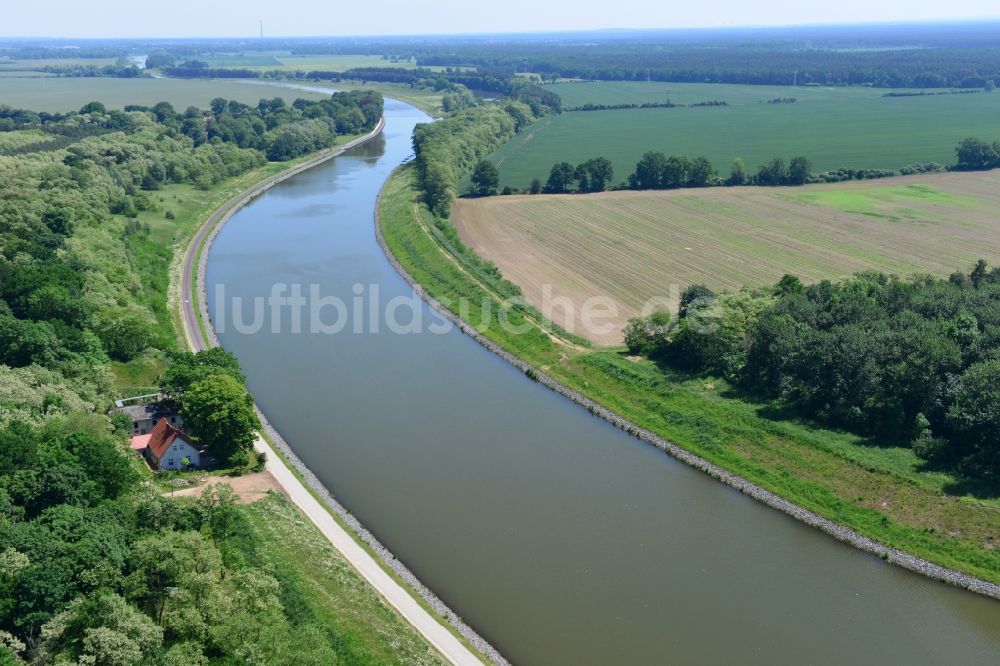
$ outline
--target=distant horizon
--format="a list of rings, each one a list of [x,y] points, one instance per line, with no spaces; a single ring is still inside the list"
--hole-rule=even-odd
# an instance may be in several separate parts
[[[432,7],[422,7],[419,3],[387,0],[375,16],[360,6],[332,7],[309,0],[286,0],[278,14],[272,2],[247,0],[232,8],[225,2],[206,5],[195,0],[177,0],[172,11],[153,20],[136,14],[133,3],[123,0],[103,0],[98,8],[54,0],[41,31],[36,26],[40,22],[36,9],[18,5],[6,9],[2,40],[70,40],[113,39],[132,40],[259,39],[259,21],[264,20],[264,39],[449,37],[559,34],[563,33],[724,31],[914,25],[946,25],[1000,22],[1000,13],[994,5],[983,0],[955,0],[943,16],[939,5],[893,0],[873,4],[864,0],[845,0],[836,7],[788,6],[776,0],[767,0],[752,7],[726,0],[705,0],[696,7],[670,8],[640,0],[626,0],[610,18],[591,0],[581,0],[571,13],[550,5],[537,6],[529,0],[510,0],[502,7],[477,7],[473,12],[456,0],[440,0]],[[620,22],[625,15],[642,15],[652,27],[606,26],[607,21]],[[199,16],[197,28],[192,29],[189,16]]]
[[[918,20],[899,20],[782,24],[754,24],[709,26],[648,27],[638,28],[625,26],[583,29],[548,29],[490,32],[449,32],[395,33],[294,34],[270,35],[265,32],[264,40],[380,38],[477,37],[505,37],[607,33],[731,32],[761,30],[781,30],[794,31],[798,29],[907,26],[935,26],[966,25],[1000,23],[1000,14],[992,16],[965,18],[949,18]],[[140,40],[207,40],[214,39],[237,40],[261,40],[259,33],[243,35],[175,35],[101,36],[93,37],[54,35],[0,35],[0,41],[11,40],[23,41],[40,40],[66,41],[113,40],[131,41]]]

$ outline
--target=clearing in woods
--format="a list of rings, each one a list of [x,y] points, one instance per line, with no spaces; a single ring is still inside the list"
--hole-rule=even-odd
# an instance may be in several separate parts
[[[463,241],[481,256],[495,262],[507,278],[522,287],[526,299],[545,313],[545,284],[553,297],[569,297],[575,306],[574,322],[569,321],[561,308],[548,308],[554,322],[599,344],[618,344],[624,324],[652,298],[671,298],[690,284],[702,283],[716,290],[770,285],[789,272],[809,282],[843,277],[869,269],[898,274],[927,273],[942,275],[969,268],[979,258],[1000,262],[1000,170],[988,172],[938,174],[813,186],[770,188],[751,187],[609,192],[587,195],[499,196],[455,201],[452,219]],[[619,309],[608,332],[582,331],[579,314],[583,301],[595,295],[610,298]]]

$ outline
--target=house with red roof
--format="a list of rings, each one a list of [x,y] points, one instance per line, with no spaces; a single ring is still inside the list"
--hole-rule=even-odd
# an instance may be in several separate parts
[[[175,470],[201,467],[207,460],[205,449],[194,444],[189,435],[173,425],[165,418],[160,418],[146,440],[144,450],[135,445],[139,442],[133,442],[133,448],[140,449],[152,468],[162,470]],[[143,439],[147,436],[140,436],[132,439]]]

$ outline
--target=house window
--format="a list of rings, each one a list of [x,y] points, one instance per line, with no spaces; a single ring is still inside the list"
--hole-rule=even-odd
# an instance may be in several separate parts
[[[138,421],[134,421],[133,424],[133,428],[136,429],[140,426],[139,425]]]
[[[173,423],[177,422],[176,421],[176,417],[172,416],[170,418],[170,422]]]

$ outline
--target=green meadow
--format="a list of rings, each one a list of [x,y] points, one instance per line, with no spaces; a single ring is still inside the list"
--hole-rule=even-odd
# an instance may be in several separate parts
[[[526,187],[535,176],[544,180],[553,163],[560,161],[576,163],[601,155],[613,161],[616,182],[624,182],[643,153],[653,149],[669,154],[708,157],[720,172],[727,172],[734,158],[741,157],[752,170],[772,157],[803,155],[811,160],[816,171],[846,168],[897,168],[916,162],[954,163],[954,147],[966,136],[1000,139],[1000,93],[949,94],[908,97],[883,97],[887,90],[861,87],[833,88],[627,82],[573,82],[546,86],[562,96],[564,109],[587,104],[629,104],[658,103],[693,104],[701,101],[724,100],[728,106],[573,112],[543,118],[498,149],[490,159],[500,165],[501,186]],[[795,96],[796,103],[768,104],[770,99]]]
[[[100,77],[86,78],[64,77],[37,77],[31,78],[0,77],[0,104],[39,111],[62,112],[78,109],[89,101],[100,101],[110,108],[121,108],[129,104],[152,105],[165,100],[181,111],[191,105],[206,109],[213,98],[220,97],[237,100],[244,103],[255,104],[262,98],[282,97],[289,101],[299,98],[322,99],[324,94],[273,85],[263,82],[246,83],[235,80],[194,80],[143,78],[132,79]]]

